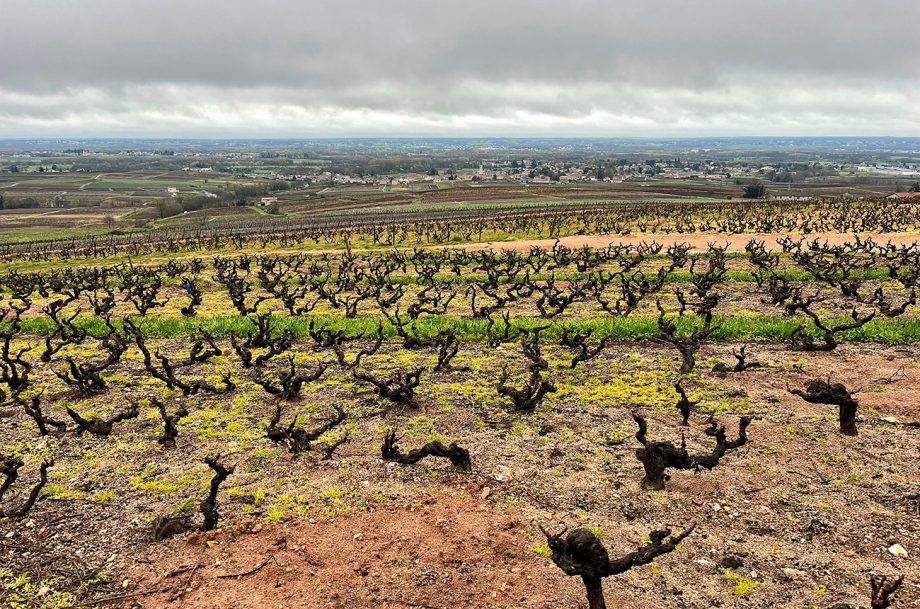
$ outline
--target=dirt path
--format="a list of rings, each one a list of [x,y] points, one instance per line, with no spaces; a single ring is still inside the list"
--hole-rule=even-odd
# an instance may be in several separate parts
[[[88,186],[92,184],[103,176],[107,174],[101,174],[97,175],[88,182],[80,186],[79,190],[83,191]]]

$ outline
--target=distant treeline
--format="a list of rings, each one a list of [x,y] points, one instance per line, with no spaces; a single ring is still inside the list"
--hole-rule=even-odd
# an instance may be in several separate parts
[[[27,209],[45,207],[49,205],[50,201],[46,199],[38,199],[34,197],[11,198],[11,197],[0,195],[0,209]]]
[[[229,189],[221,189],[210,196],[202,195],[187,195],[158,201],[157,205],[161,217],[167,217],[187,211],[194,211],[207,208],[237,206],[247,205],[253,198],[289,190],[292,186],[285,180],[274,180],[265,183],[240,185]],[[0,209],[29,209],[51,207],[101,206],[103,202],[69,201],[59,196],[51,197],[14,197],[7,195],[0,195]]]
[[[183,196],[158,201],[157,208],[162,219],[185,212],[197,211],[203,209],[246,205],[252,198],[264,196],[273,193],[290,190],[291,186],[286,180],[274,180],[266,183],[241,185],[233,188],[220,190],[212,196],[201,195]]]

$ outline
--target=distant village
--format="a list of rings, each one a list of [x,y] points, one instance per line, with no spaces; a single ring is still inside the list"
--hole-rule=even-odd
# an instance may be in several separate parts
[[[814,163],[803,169],[792,170],[789,166],[754,165],[721,161],[697,161],[684,163],[680,160],[625,162],[600,165],[596,164],[560,163],[524,159],[520,161],[483,162],[479,167],[456,170],[432,168],[426,172],[412,172],[385,174],[343,173],[328,171],[315,171],[293,174],[274,172],[269,175],[272,179],[288,179],[322,185],[349,185],[404,186],[421,183],[467,182],[471,183],[512,182],[531,184],[612,183],[641,182],[653,179],[706,180],[736,179],[740,181],[759,180],[782,183],[799,181],[794,174],[809,176],[855,174],[865,177],[902,177],[906,179],[920,178],[920,170],[890,167],[878,167],[824,163]],[[265,174],[243,174],[247,177],[266,177]]]
[[[761,182],[770,185],[770,199],[806,199],[782,193],[780,189],[787,185],[819,182],[844,177],[857,183],[884,180],[893,186],[889,198],[914,201],[918,198],[920,170],[916,165],[870,163],[801,162],[795,161],[766,164],[754,161],[712,159],[699,160],[706,150],[691,150],[691,158],[640,159],[631,158],[579,161],[558,161],[534,158],[483,160],[477,166],[457,168],[439,165],[450,163],[450,159],[431,159],[432,166],[424,168],[425,161],[416,161],[411,165],[417,171],[403,171],[401,167],[386,166],[396,171],[373,171],[373,161],[348,165],[349,161],[302,159],[279,153],[230,152],[213,155],[167,151],[123,151],[115,153],[100,153],[84,150],[67,150],[64,158],[78,158],[81,162],[65,163],[58,152],[58,163],[47,163],[49,155],[39,152],[18,154],[23,164],[0,167],[0,172],[22,174],[103,173],[102,164],[168,163],[171,172],[217,177],[231,175],[235,178],[270,185],[265,187],[269,192],[253,193],[257,207],[269,207],[277,204],[278,198],[273,196],[278,190],[348,186],[396,189],[428,184],[464,183],[471,186],[502,183],[534,184],[637,183],[671,180],[733,181],[739,185]],[[221,195],[207,190],[183,191],[174,186],[138,191],[134,194],[173,199],[190,194],[203,199],[219,199]],[[52,207],[69,204],[60,196],[40,204]],[[115,205],[129,203],[120,200]]]

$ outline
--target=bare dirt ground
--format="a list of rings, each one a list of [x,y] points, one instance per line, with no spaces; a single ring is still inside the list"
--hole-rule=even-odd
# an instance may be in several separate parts
[[[902,574],[907,578],[894,607],[920,607],[920,505],[908,498],[920,491],[920,438],[916,392],[920,379],[917,348],[846,344],[830,354],[790,352],[783,344],[751,343],[748,354],[768,365],[764,369],[722,376],[708,371],[715,361],[731,361],[732,345],[711,345],[701,353],[699,373],[686,383],[692,397],[703,400],[688,428],[680,428],[669,386],[676,364],[670,351],[647,343],[616,344],[585,367],[566,373],[564,351],[545,349],[560,391],[530,416],[508,412],[491,387],[500,364],[519,360],[515,345],[493,350],[468,344],[458,357],[473,369],[430,378],[420,389],[417,407],[359,421],[347,441],[328,462],[312,452],[292,458],[265,438],[261,430],[273,404],[246,382],[231,402],[219,397],[202,401],[182,427],[179,450],[165,452],[154,444],[159,425],[154,414],[125,424],[111,438],[71,437],[56,453],[55,489],[23,523],[0,523],[3,562],[60,578],[108,581],[105,606],[202,609],[286,607],[320,608],[584,607],[582,583],[561,573],[540,550],[540,528],[594,526],[613,556],[634,550],[652,528],[698,526],[679,551],[605,582],[609,605],[650,609],[662,607],[828,607],[840,601],[866,606],[869,573]],[[642,467],[634,456],[632,407],[648,416],[652,439],[679,442],[683,434],[692,453],[712,448],[703,432],[709,413],[716,413],[733,438],[739,414],[754,414],[749,444],[728,454],[714,471],[675,471],[663,492],[641,489]],[[199,460],[218,449],[238,466],[221,495],[222,531],[153,542],[149,522],[187,496],[200,497],[209,477]],[[405,467],[379,461],[380,438],[387,426],[403,431],[405,449],[421,445],[430,432],[459,441],[473,456],[474,473],[461,474],[439,459]],[[814,377],[828,377],[862,390],[858,438],[839,435],[834,408],[806,403],[786,390]],[[320,421],[332,402],[360,412],[367,395],[335,375],[286,409]],[[372,365],[409,365],[419,359],[390,346]],[[138,397],[151,390],[126,377],[124,390]],[[26,420],[15,431],[16,438],[35,437]],[[907,558],[891,554],[894,543],[906,548]]]
[[[533,553],[522,550],[535,541],[533,531],[520,520],[519,510],[506,510],[482,498],[485,494],[474,483],[468,491],[437,490],[417,502],[379,507],[357,515],[315,522],[300,520],[282,525],[264,527],[257,522],[242,523],[234,529],[194,535],[164,545],[152,552],[153,566],[140,566],[126,575],[132,587],[164,590],[135,603],[143,607],[248,608],[286,607],[302,608],[493,607],[549,608],[577,605],[581,593],[558,569]]]

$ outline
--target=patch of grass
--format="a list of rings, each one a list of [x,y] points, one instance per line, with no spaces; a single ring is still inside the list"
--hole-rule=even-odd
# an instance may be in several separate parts
[[[600,525],[591,525],[586,527],[586,529],[600,539],[607,537],[605,533]]]
[[[192,497],[187,498],[187,499],[180,503],[173,509],[172,514],[175,515],[183,514],[191,511],[195,506],[195,499]]]
[[[788,341],[800,325],[810,335],[819,338],[817,330],[810,321],[779,315],[745,315],[741,316],[717,316],[714,321],[718,328],[712,335],[712,340],[723,341],[767,340]],[[566,328],[576,331],[592,331],[594,337],[622,341],[632,341],[657,337],[658,329],[655,316],[605,316],[586,319],[551,322],[542,335],[549,340],[558,340]],[[251,319],[237,315],[182,318],[145,317],[139,325],[146,336],[164,338],[190,336],[203,330],[219,337],[245,333],[253,329]],[[891,344],[920,344],[920,318],[889,318],[877,317],[862,327],[838,334],[842,340]],[[374,335],[380,319],[374,317],[350,318],[330,316],[277,316],[273,323],[276,331],[290,330],[296,337],[307,338],[311,319],[334,331],[343,330],[347,336]],[[462,341],[481,341],[487,339],[487,321],[471,319],[461,319],[433,315],[418,319],[416,326],[421,338],[432,338],[441,330],[453,329]],[[54,331],[54,323],[46,316],[34,316],[23,320],[21,326],[26,333],[46,335]],[[108,331],[102,319],[90,316],[78,318],[74,323],[94,336],[102,338]],[[703,325],[701,319],[691,313],[675,319],[680,335],[688,335]],[[517,327],[530,328],[545,324],[546,320],[529,317],[513,317],[510,322]],[[383,320],[383,337],[392,340],[399,338],[392,324]],[[845,323],[846,317],[824,320],[828,324]],[[495,323],[497,331],[502,332],[504,321]],[[121,321],[115,320],[114,325],[119,326]]]
[[[129,482],[134,490],[149,493],[159,493],[165,495],[171,494],[194,483],[194,478],[188,474],[183,474],[174,478],[168,476],[155,478],[158,472],[156,466],[150,466],[140,474],[129,478]]]
[[[282,519],[288,512],[288,506],[280,504],[270,507],[265,513],[265,517],[268,521],[272,522],[276,522]]]
[[[33,582],[31,576],[27,573],[14,574],[11,570],[0,569],[0,596],[8,609],[61,609],[73,605],[75,598],[73,594],[56,590],[57,583],[54,579]]]
[[[542,557],[547,558],[551,557],[551,551],[547,543],[543,542],[544,543],[536,543],[531,546],[530,550],[534,553]]]
[[[760,586],[760,583],[740,575],[728,569],[723,575],[723,579],[733,583],[732,594],[741,597],[745,596]]]
[[[94,494],[92,498],[94,501],[101,502],[105,502],[111,500],[114,496],[114,491],[105,490],[104,491],[100,491]]]

